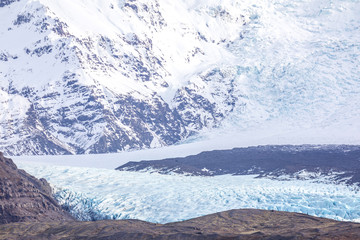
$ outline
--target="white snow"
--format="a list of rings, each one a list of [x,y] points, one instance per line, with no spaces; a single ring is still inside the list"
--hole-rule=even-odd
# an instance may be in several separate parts
[[[235,176],[197,177],[177,175],[165,175],[145,173],[123,172],[111,170],[88,168],[64,167],[28,163],[17,161],[18,166],[24,169],[38,178],[42,177],[48,180],[55,189],[55,195],[62,205],[69,207],[74,215],[83,220],[106,219],[125,219],[134,218],[159,223],[163,223],[184,220],[220,211],[241,208],[254,208],[298,212],[317,216],[349,221],[360,221],[360,189],[337,185],[315,183],[311,181],[275,181],[268,179],[257,179],[252,176]]]

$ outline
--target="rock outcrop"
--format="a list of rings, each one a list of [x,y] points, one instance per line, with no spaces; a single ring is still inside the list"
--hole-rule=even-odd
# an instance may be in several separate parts
[[[50,186],[44,178],[39,180],[22,170],[18,169],[11,159],[5,158],[0,151],[0,224],[16,222],[50,221],[68,221],[74,219],[60,207],[57,202],[53,199]]]

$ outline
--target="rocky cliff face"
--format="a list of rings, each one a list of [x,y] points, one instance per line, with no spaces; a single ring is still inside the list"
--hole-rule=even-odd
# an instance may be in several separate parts
[[[18,169],[11,159],[5,158],[1,152],[0,155],[0,224],[15,222],[49,221],[68,221],[73,219],[68,213],[64,212],[54,199],[53,199],[50,186],[44,179],[39,180],[23,171]]]

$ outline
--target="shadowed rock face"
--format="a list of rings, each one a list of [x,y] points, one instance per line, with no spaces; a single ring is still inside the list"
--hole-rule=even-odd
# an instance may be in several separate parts
[[[0,224],[15,222],[44,221],[66,221],[74,219],[67,213],[66,214],[52,197],[51,188],[47,182],[43,179],[39,180],[23,171],[18,169],[11,159],[5,158],[1,152],[0,155]]]
[[[234,210],[218,213],[197,218],[182,222],[173,223],[162,225],[133,220],[86,222],[75,222],[58,224],[56,223],[17,223],[4,225],[0,225],[0,239],[18,239],[21,235],[21,239],[255,239],[278,240],[285,239],[360,239],[360,224],[345,222],[340,222],[296,213],[265,211],[266,210],[245,209],[247,210]]]

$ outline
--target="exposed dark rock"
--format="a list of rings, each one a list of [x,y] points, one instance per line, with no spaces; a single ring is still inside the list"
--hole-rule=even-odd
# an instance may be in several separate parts
[[[163,225],[150,223],[137,220],[106,221],[90,222],[52,223],[20,223],[0,225],[0,239],[44,239],[248,239],[265,239],[269,240],[292,239],[345,239],[349,240],[354,239],[360,239],[360,224],[346,222],[342,222],[295,213],[269,211],[250,209],[244,210],[233,210],[209,215],[182,222],[172,223]]]
[[[0,0],[0,7],[2,7],[12,4],[13,2],[20,1],[18,0]]]
[[[11,159],[5,158],[0,151],[0,224],[16,222],[50,221],[68,221],[73,219],[70,215],[61,209],[57,202],[53,199],[50,185],[49,185],[44,178],[39,180],[23,171],[18,169]]]
[[[243,148],[235,148],[231,150],[222,150],[203,152],[197,155],[190,156],[183,158],[175,158],[151,161],[130,162],[116,169],[136,172],[150,168],[158,172],[166,174],[170,172],[209,176],[227,174],[241,175],[258,174],[262,177],[276,177],[286,175],[297,178],[303,177],[299,172],[303,170],[312,173],[317,173],[317,176],[334,176],[334,180],[343,181],[349,184],[358,184],[360,187],[360,146],[336,145],[325,145],[321,146],[313,145],[289,146],[263,146]]]
[[[33,15],[29,13],[25,13],[27,14],[22,14],[18,15],[16,20],[15,20],[13,24],[16,25],[20,25],[25,23],[29,23],[33,17]]]

